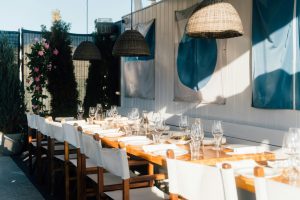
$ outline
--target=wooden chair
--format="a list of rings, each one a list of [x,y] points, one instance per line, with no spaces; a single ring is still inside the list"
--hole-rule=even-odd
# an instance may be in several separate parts
[[[170,200],[176,200],[180,197],[185,199],[194,200],[202,199],[217,200],[237,200],[237,191],[235,181],[234,173],[229,164],[223,164],[223,169],[218,168],[185,161],[175,160],[173,150],[167,150],[167,163],[169,183]]]
[[[122,190],[113,191],[104,193],[109,196],[109,197],[116,200],[121,199],[125,200],[134,199],[140,200],[141,199],[146,200],[151,199],[168,199],[168,195],[164,193],[155,187],[151,187],[137,188],[131,189],[136,184],[151,180],[160,180],[165,178],[164,176],[156,175],[147,175],[132,177],[130,175],[129,167],[129,163],[127,157],[126,151],[122,149],[99,148],[98,155],[99,156],[98,161],[99,161],[98,165],[112,174],[121,178],[122,180]],[[103,178],[100,178],[99,181],[101,181],[100,184],[103,184]],[[103,173],[102,176],[103,177]]]
[[[261,167],[255,167],[254,169],[255,181],[254,179],[255,187],[255,191],[256,199],[259,200],[281,200],[285,199],[292,200],[298,200],[300,197],[300,190],[299,186],[294,186],[270,180],[264,178],[264,169]]]

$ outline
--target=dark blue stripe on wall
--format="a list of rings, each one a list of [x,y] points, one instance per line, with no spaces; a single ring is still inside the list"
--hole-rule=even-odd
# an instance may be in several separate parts
[[[271,109],[293,109],[293,75],[292,62],[293,58],[292,49],[292,24],[294,1],[292,0],[253,0],[253,6],[252,41],[253,45],[252,50],[252,74],[253,78],[252,93],[253,93],[252,102],[253,107]]]
[[[198,39],[192,38],[184,34],[184,35],[180,43],[178,48],[177,67],[178,75],[180,80],[182,84],[189,88],[193,90],[198,91],[204,87],[208,82],[213,74],[216,66],[217,60],[217,44],[215,39]]]
[[[295,89],[296,93],[295,95],[296,105],[296,109],[299,110],[300,110],[300,41],[299,37],[300,29],[300,0],[297,0],[297,6],[296,10],[297,22],[297,39],[298,41],[296,45],[297,45],[297,54],[296,60],[297,58],[296,67],[296,75],[295,73],[296,83]]]
[[[142,61],[153,60],[155,57],[155,21],[154,21],[149,29],[149,30],[146,35],[145,38],[146,41],[150,50],[151,55],[149,56],[133,57],[127,57],[125,58],[125,62],[132,61]]]

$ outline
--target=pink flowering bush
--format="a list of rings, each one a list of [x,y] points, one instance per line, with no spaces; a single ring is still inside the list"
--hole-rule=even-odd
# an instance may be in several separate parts
[[[29,60],[28,65],[30,72],[28,77],[25,81],[30,85],[26,88],[32,95],[31,101],[32,105],[32,109],[34,113],[39,114],[45,115],[49,111],[45,110],[45,106],[43,102],[44,99],[48,98],[48,96],[43,94],[43,90],[47,87],[47,73],[52,70],[53,67],[51,61],[52,57],[58,55],[57,49],[53,50],[48,42],[44,38],[40,41],[35,37],[34,43],[31,47],[31,53],[26,54]]]

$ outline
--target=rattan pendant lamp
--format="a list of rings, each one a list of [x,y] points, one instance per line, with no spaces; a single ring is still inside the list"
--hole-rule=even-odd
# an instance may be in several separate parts
[[[94,60],[101,60],[101,54],[99,50],[95,44],[92,42],[87,40],[89,39],[87,37],[86,41],[81,42],[79,45],[76,49],[73,55],[73,60],[87,60],[85,61]],[[86,21],[87,24],[86,29],[86,34],[88,34],[88,0],[86,0]]]
[[[148,46],[144,37],[139,31],[135,30],[133,30],[132,19],[133,12],[132,11],[132,5],[133,0],[131,0],[131,29],[126,31],[120,35],[115,44],[112,51],[112,54],[116,56],[132,57],[143,56],[148,56],[150,55],[150,51]]]
[[[191,37],[216,38],[221,39],[230,38],[242,36],[244,32],[242,23],[239,15],[235,8],[229,3],[222,0],[204,0],[196,11],[192,15],[189,19],[186,28],[186,33]]]

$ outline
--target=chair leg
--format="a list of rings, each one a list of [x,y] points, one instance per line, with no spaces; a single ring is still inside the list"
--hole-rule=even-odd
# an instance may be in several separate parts
[[[54,162],[53,158],[54,154],[54,140],[49,137],[47,138],[48,140],[48,167],[49,173],[48,171],[49,179],[48,177],[49,183],[49,190],[51,195],[55,194],[54,193],[54,185],[55,181],[54,174]]]
[[[77,176],[77,199],[80,200],[81,200],[81,173],[82,169],[81,164],[82,164],[81,159],[81,155],[79,147],[77,150],[77,174],[76,172]]]
[[[32,174],[33,172],[32,156],[33,155],[32,140],[32,129],[30,128],[28,128],[28,139],[27,137],[28,141],[27,140],[28,144],[28,147],[27,145],[28,151],[29,156],[28,154],[29,165],[29,173]]]
[[[69,168],[69,146],[67,142],[64,142],[64,165],[65,181],[65,200],[69,200],[70,198],[70,192],[69,194],[70,187],[69,189],[70,185],[70,181]]]
[[[37,175],[37,182],[40,184],[42,181],[42,163],[41,158],[42,160],[41,155],[42,157],[41,146],[42,135],[38,130],[36,139],[37,145],[36,159]]]
[[[96,196],[97,200],[100,200],[104,193],[104,180],[103,175],[104,171],[102,167],[98,167],[97,170],[98,170],[97,175],[97,194]]]
[[[129,194],[130,186],[129,179],[125,179],[127,180],[123,180],[123,192],[122,190],[123,194],[123,200],[129,200]]]
[[[82,188],[81,194],[81,198],[82,200],[86,200],[86,179],[85,181],[86,175],[86,156],[83,154],[81,154],[81,164],[82,162],[81,167],[81,190]]]
[[[148,175],[153,175],[154,173],[154,165],[150,163],[148,165]],[[154,180],[150,180],[149,182],[149,186],[152,187],[154,186]]]

